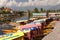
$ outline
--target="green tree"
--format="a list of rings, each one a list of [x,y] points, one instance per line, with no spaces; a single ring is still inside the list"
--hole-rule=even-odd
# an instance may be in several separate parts
[[[38,8],[35,8],[34,11],[35,13],[39,13]]]
[[[0,8],[4,9],[4,5],[3,7]]]
[[[24,16],[23,12],[24,14],[24,11],[15,11],[15,15],[18,15],[19,13],[20,17]]]
[[[28,11],[28,17],[29,19],[32,15],[31,11],[29,9]]]
[[[60,12],[60,9],[58,9],[57,12]]]
[[[50,10],[47,10],[46,14],[47,13],[46,17],[47,16],[48,19]]]
[[[39,9],[42,11],[40,12],[43,12],[43,8]]]

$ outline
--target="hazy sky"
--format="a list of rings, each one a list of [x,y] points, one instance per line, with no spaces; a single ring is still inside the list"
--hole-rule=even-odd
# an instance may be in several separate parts
[[[49,5],[52,6],[56,5],[60,3],[60,0],[0,0],[0,8],[1,6],[14,7],[21,7],[34,6],[45,6]]]

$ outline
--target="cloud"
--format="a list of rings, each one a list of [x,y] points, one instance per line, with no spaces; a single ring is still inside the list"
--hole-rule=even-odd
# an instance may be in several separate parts
[[[33,6],[43,6],[52,5],[56,5],[60,3],[60,0],[37,0],[31,1],[33,0],[29,0],[26,2],[17,2],[17,0],[9,0],[11,1],[5,0],[0,0],[0,6],[6,6],[11,7],[12,6],[16,7],[20,7]]]
[[[47,1],[48,5],[57,5],[59,1],[60,0],[49,0]]]
[[[0,0],[0,6],[5,6],[8,0]]]
[[[11,0],[5,4],[7,5],[5,6],[18,6],[18,2],[14,1],[16,0]]]
[[[35,1],[29,0],[29,2],[21,2],[20,1],[19,6],[36,6],[43,5],[47,4],[46,1],[42,1],[36,0]]]

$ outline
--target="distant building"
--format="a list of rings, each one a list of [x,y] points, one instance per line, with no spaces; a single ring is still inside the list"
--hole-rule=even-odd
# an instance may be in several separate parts
[[[54,17],[60,17],[60,12],[55,12],[57,13],[49,13],[49,18]]]
[[[3,10],[3,8],[0,8],[0,10]]]
[[[56,16],[60,17],[60,12],[59,12],[55,14]]]
[[[49,13],[49,19],[51,17],[55,17],[56,15],[55,14],[57,13]]]
[[[33,13],[33,17],[36,18],[36,17],[41,18],[46,18],[46,15],[48,14],[44,13]]]
[[[11,9],[6,7],[7,8],[3,8],[5,9],[3,10],[7,12],[13,10]]]
[[[28,12],[24,12],[23,15],[27,17],[29,16]]]
[[[5,7],[7,8],[2,7],[1,9],[0,7],[0,11],[4,11],[7,12],[12,10],[12,9]]]

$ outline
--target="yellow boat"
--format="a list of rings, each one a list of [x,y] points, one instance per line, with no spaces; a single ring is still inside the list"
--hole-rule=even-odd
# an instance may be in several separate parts
[[[1,37],[0,36],[0,40],[24,40],[24,33],[21,31],[14,33],[6,34]]]

